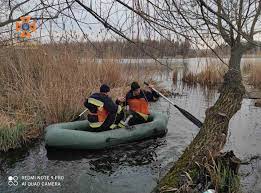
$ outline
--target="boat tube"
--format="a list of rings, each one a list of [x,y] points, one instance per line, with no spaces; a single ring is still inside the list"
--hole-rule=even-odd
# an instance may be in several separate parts
[[[130,126],[123,128],[115,129],[102,132],[92,132],[88,131],[89,127],[89,123],[87,120],[72,122],[54,124],[49,126],[45,130],[45,142],[47,147],[65,148],[72,149],[102,149],[125,143],[142,140],[142,139],[159,137],[165,135],[167,132],[167,125],[168,119],[164,114],[160,113],[151,113],[151,117],[152,121],[147,123]]]

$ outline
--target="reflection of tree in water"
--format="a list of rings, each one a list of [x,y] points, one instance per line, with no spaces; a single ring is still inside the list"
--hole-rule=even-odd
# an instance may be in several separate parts
[[[154,139],[146,140],[143,142],[134,142],[129,144],[125,144],[108,149],[104,150],[95,150],[91,151],[85,150],[70,150],[64,149],[48,148],[47,152],[47,156],[48,160],[54,160],[71,161],[85,159],[89,159],[90,169],[99,172],[111,174],[115,172],[120,166],[139,166],[151,164],[157,160],[157,155],[155,152],[156,148],[165,144],[166,140],[163,138]]]
[[[25,146],[21,148],[13,150],[9,150],[8,152],[0,152],[0,175],[5,173],[5,168],[13,168],[18,161],[23,160],[29,155],[30,148],[32,148],[32,144]]]
[[[91,160],[90,163],[91,169],[96,171],[99,172],[112,174],[116,171],[118,167],[123,166],[139,166],[151,164],[153,162],[157,160],[157,155],[155,152],[156,148],[161,145],[166,141],[161,140],[153,139],[155,140],[151,140],[141,143],[134,143],[125,147],[121,147],[118,149],[113,149],[109,151],[103,156],[95,160]]]

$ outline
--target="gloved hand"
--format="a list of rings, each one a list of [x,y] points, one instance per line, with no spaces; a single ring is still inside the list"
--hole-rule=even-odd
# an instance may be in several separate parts
[[[154,89],[154,85],[150,84],[148,86],[152,91]]]
[[[121,97],[123,96],[119,97],[116,99],[120,102],[125,102],[125,97]]]

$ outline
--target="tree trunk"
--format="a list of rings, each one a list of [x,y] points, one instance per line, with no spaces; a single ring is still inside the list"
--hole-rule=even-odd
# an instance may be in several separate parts
[[[243,53],[243,49],[240,45],[236,47],[231,49],[231,55],[229,63],[229,69],[224,77],[224,82],[220,90],[220,95],[217,101],[213,106],[206,110],[206,117],[202,127],[199,132],[189,146],[185,150],[184,152],[175,164],[170,170],[163,178],[160,182],[158,189],[159,192],[175,192],[174,189],[182,187],[191,176],[192,180],[195,174],[199,172],[197,171],[198,165],[203,165],[207,163],[218,155],[225,145],[228,131],[228,126],[230,120],[241,107],[241,104],[245,90],[241,80],[242,80],[240,68],[240,63]]]

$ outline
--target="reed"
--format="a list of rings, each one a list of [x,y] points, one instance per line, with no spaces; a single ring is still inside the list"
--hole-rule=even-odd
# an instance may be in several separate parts
[[[173,83],[176,83],[178,80],[178,71],[175,67],[173,70],[172,79]]]
[[[198,73],[194,73],[187,70],[184,74],[182,80],[182,81],[191,85],[195,85],[198,84],[204,86],[215,86],[220,85],[223,81],[223,77],[226,71],[227,70],[225,66],[219,65],[220,64],[216,65],[212,64],[213,65],[208,64]]]
[[[12,124],[8,126],[8,121],[3,125],[1,125],[1,138],[6,141],[1,140],[0,150],[6,150],[16,145],[10,141],[17,141],[17,144],[21,144],[25,140],[40,137],[43,127],[49,124],[59,122],[70,121],[84,109],[83,104],[85,98],[93,92],[98,91],[99,87],[102,83],[108,83],[112,88],[112,96],[115,97],[120,95],[124,96],[129,87],[130,82],[141,79],[145,80],[150,77],[155,71],[148,70],[148,67],[141,68],[134,65],[123,65],[118,62],[118,58],[112,56],[110,60],[98,60],[86,53],[87,57],[82,56],[85,54],[79,54],[80,50],[71,49],[61,46],[54,47],[42,46],[37,46],[33,49],[15,48],[10,48],[0,51],[0,59],[1,63],[0,68],[0,112],[11,121],[12,119]]]
[[[182,78],[182,81],[190,85],[194,85],[197,84],[198,80],[197,82],[197,75],[191,72],[185,72],[185,73]]]
[[[249,74],[252,70],[252,67],[253,65],[249,63],[245,63],[241,65],[241,70],[243,75]]]
[[[249,78],[248,81],[250,84],[255,86],[261,88],[261,64],[255,64],[251,66],[251,70],[249,74]]]
[[[26,141],[25,132],[25,126],[20,123],[16,123],[5,115],[4,114],[0,114],[0,146],[2,151],[6,151],[11,148],[14,148],[19,147]]]
[[[235,193],[239,193],[243,192],[240,189],[240,179],[239,175],[228,166],[224,163],[216,162],[218,163],[214,163],[213,166],[206,166],[206,168],[210,177],[211,182],[215,188],[216,191],[219,192]]]
[[[194,85],[198,84],[202,86],[215,86],[219,85],[223,83],[223,77],[227,70],[227,66],[220,64],[208,64],[202,68],[200,71],[195,73],[185,68],[185,72],[183,74],[182,81],[190,85]],[[259,63],[252,63],[248,62],[241,65],[242,77],[246,77],[247,83],[248,84],[261,88],[261,64]],[[173,80],[175,83],[175,74],[173,74]]]
[[[197,77],[199,84],[203,85],[207,85],[211,86],[220,85],[223,81],[223,77],[227,69],[225,66],[219,65],[207,65],[204,71],[200,72]]]

